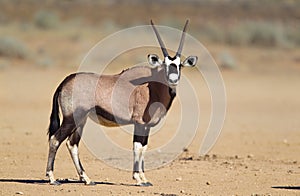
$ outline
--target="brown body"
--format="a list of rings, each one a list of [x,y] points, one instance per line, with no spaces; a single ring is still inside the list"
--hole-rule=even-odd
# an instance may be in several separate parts
[[[78,146],[84,126],[88,117],[100,124],[106,126],[118,126],[130,124],[135,124],[134,136],[134,140],[138,140],[143,146],[147,145],[149,131],[151,127],[156,125],[166,113],[170,107],[175,96],[175,91],[170,88],[165,81],[164,73],[164,69],[159,68],[141,67],[135,67],[126,70],[119,74],[115,75],[100,75],[93,73],[80,73],[72,74],[65,78],[56,91],[53,98],[53,107],[50,121],[49,134],[49,154],[47,168],[47,175],[49,176],[51,184],[58,184],[53,175],[54,160],[58,148],[63,141],[68,138],[67,145],[80,178],[88,184],[92,183],[86,175],[78,157]],[[60,124],[58,113],[59,107],[63,117],[62,123]]]
[[[164,69],[145,67],[135,67],[126,70],[119,74],[115,75],[100,75],[93,73],[79,73],[70,75],[62,82],[58,99],[61,109],[64,118],[74,118],[76,123],[80,123],[82,117],[88,117],[102,125],[107,126],[117,126],[138,123],[152,126],[158,123],[165,113],[170,107],[175,94],[168,86],[164,80]],[[157,104],[151,105],[154,103],[161,103]]]
[[[72,157],[73,161],[81,180],[88,184],[94,184],[86,175],[79,159],[78,152],[78,147],[84,126],[88,117],[100,124],[106,126],[118,126],[130,124],[134,124],[133,145],[134,158],[133,169],[133,178],[137,181],[137,185],[144,186],[153,185],[146,180],[144,173],[144,155],[146,151],[150,129],[157,124],[169,109],[176,94],[176,87],[180,79],[181,68],[185,66],[194,67],[197,61],[197,56],[189,56],[181,63],[181,55],[188,20],[185,24],[177,53],[174,57],[170,57],[157,30],[151,20],[152,26],[157,37],[164,56],[164,60],[160,60],[158,56],[153,54],[148,55],[148,61],[154,68],[143,66],[128,69],[117,75],[100,75],[93,73],[79,73],[68,76],[58,87],[54,95],[49,130],[49,153],[46,173],[50,180],[50,184],[60,184],[55,179],[53,174],[54,162],[57,150],[62,142],[67,138],[67,146]],[[62,123],[60,123],[59,114],[59,107],[63,117]]]

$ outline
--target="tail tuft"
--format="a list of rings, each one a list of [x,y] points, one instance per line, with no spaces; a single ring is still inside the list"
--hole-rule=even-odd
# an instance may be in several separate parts
[[[53,97],[52,110],[50,118],[50,123],[48,131],[49,137],[49,141],[51,137],[53,135],[54,135],[59,128],[60,126],[59,109],[58,99],[59,95],[61,89],[59,88],[58,88],[55,93]]]

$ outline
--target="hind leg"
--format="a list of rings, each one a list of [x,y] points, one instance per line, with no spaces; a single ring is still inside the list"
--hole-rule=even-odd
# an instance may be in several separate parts
[[[66,144],[71,156],[76,169],[78,174],[80,178],[80,180],[84,181],[86,185],[95,185],[95,183],[89,179],[89,178],[86,174],[80,160],[79,155],[78,148],[81,137],[84,124],[80,126],[79,126],[75,132],[69,137]]]
[[[54,166],[55,157],[58,149],[61,143],[72,133],[76,126],[74,122],[66,120],[65,119],[62,123],[61,127],[57,130],[55,134],[51,136],[49,142],[49,146],[48,161],[46,171],[46,176],[49,177],[50,183],[52,185],[59,185],[60,183],[55,180],[53,172]]]

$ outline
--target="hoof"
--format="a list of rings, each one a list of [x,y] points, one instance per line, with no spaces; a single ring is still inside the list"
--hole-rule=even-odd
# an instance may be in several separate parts
[[[85,183],[86,186],[95,186],[97,184],[93,181],[88,182],[90,183]]]
[[[149,182],[145,182],[147,183],[142,183],[144,187],[145,186],[153,186],[153,184]]]
[[[153,186],[153,184],[149,182],[144,182],[146,183],[142,183],[135,185],[137,186],[146,187]]]
[[[57,181],[52,181],[54,182],[50,182],[50,185],[55,185],[56,186],[61,185],[61,183]]]

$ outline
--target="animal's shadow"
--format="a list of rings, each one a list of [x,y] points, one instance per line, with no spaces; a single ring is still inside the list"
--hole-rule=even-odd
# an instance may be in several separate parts
[[[272,186],[273,189],[278,189],[293,190],[299,190],[300,192],[300,186]]]
[[[41,179],[40,180],[36,179],[0,179],[0,183],[3,182],[15,183],[30,184],[44,185],[48,185],[49,184],[49,180],[45,180]],[[105,182],[100,182],[94,181],[96,185],[106,185],[123,186],[137,186],[134,184],[119,183]],[[79,180],[67,179],[63,179],[61,180],[57,180],[59,183],[64,184],[80,184],[84,185],[84,183],[83,182]]]

